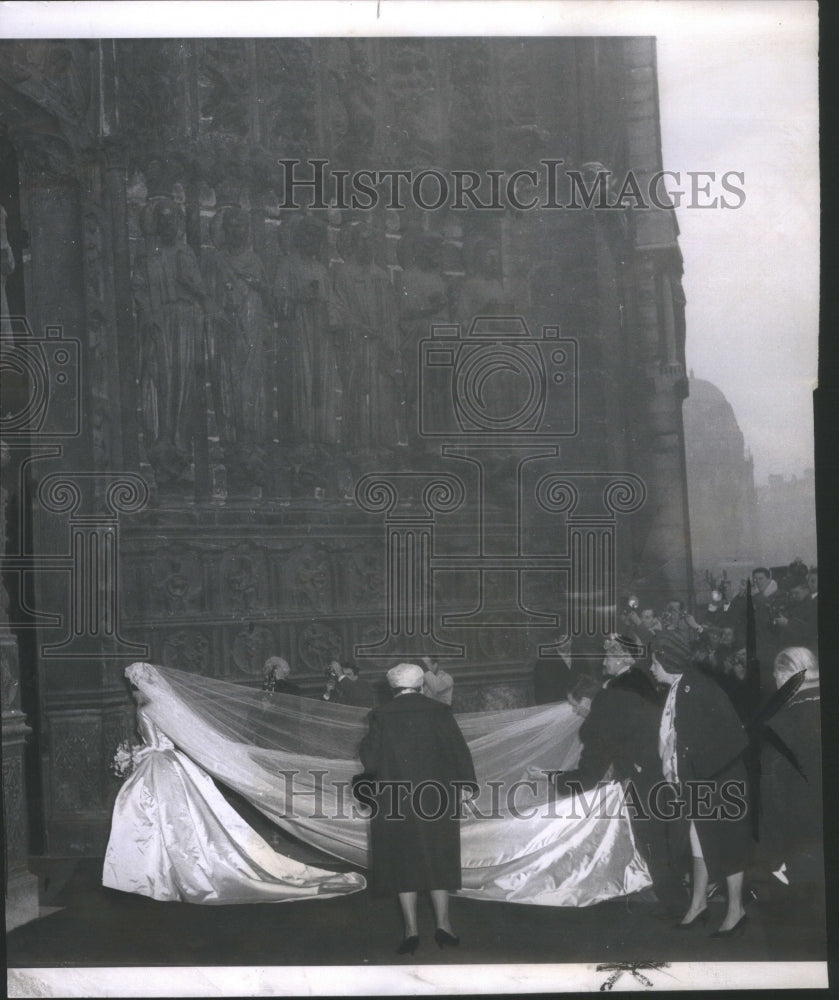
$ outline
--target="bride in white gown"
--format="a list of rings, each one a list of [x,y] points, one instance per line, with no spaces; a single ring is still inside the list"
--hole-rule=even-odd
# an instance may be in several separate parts
[[[343,894],[365,888],[361,874],[334,874],[279,856],[224,800],[212,779],[239,794],[278,827],[325,853],[359,868],[368,867],[369,816],[350,794],[352,779],[361,769],[357,748],[366,730],[366,710],[292,695],[269,695],[238,684],[138,662],[125,670],[144,700],[138,712],[143,737],[150,748],[118,796],[104,871],[104,885],[164,899],[211,903],[266,901]],[[534,765],[569,770],[579,758],[578,719],[566,703],[459,715],[457,721],[471,750],[481,788],[461,823],[462,897],[555,906],[588,906],[648,887],[649,875],[635,843],[620,784],[608,781],[582,809],[573,797],[551,801],[547,783],[526,780]]]
[[[177,748],[144,711],[140,691],[139,695],[138,730],[144,744],[136,769],[125,782],[115,802],[111,833],[105,856],[102,883],[106,887],[148,896],[158,900],[213,904],[233,904],[287,901],[311,897],[328,897],[359,891],[367,884],[358,873],[335,873],[309,866],[277,853],[225,800],[208,774]],[[132,682],[141,681],[144,664],[134,664],[126,672]]]

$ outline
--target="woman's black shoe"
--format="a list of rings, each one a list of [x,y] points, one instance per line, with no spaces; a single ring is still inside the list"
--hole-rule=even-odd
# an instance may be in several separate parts
[[[396,951],[397,954],[413,954],[416,950],[419,944],[419,935],[412,935],[412,936],[405,938]]]
[[[692,929],[700,923],[703,925],[707,924],[709,916],[708,908],[706,907],[690,921],[688,923],[680,922],[675,925],[675,929],[684,931]]]
[[[435,941],[441,949],[446,945],[453,946],[459,945],[460,941],[459,937],[451,934],[440,928],[435,929]]]
[[[718,930],[710,935],[711,938],[727,938],[743,932],[748,918],[745,913],[730,929],[724,930]]]

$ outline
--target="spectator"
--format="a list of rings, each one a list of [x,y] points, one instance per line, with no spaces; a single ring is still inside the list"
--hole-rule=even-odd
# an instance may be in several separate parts
[[[667,602],[665,610],[661,617],[663,631],[675,633],[681,641],[687,644],[691,642],[696,623],[691,626],[683,601],[678,599],[672,599]]]
[[[421,660],[425,669],[424,673],[422,694],[451,707],[454,681],[450,674],[441,669],[436,658],[425,656]]]
[[[745,648],[729,650],[721,660],[721,669],[716,672],[715,679],[728,696],[741,722],[748,723],[752,718],[757,707],[746,682],[747,654]]]
[[[752,577],[753,586],[752,593],[753,600],[756,605],[763,604],[768,604],[769,600],[777,594],[778,588],[777,582],[772,577],[771,571],[764,567],[759,567],[753,570]]]
[[[301,691],[298,685],[288,679],[291,671],[287,660],[278,656],[271,656],[265,662],[263,672],[263,690],[269,694],[277,693],[279,694],[301,696]]]
[[[781,645],[788,647],[805,647],[814,651],[817,647],[817,602],[813,600],[806,582],[799,582],[794,585],[789,595],[789,599],[784,608],[773,620]]]
[[[823,878],[822,835],[822,787],[819,668],[818,660],[812,651],[802,646],[781,650],[774,663],[774,676],[778,689],[797,673],[804,672],[804,680],[794,696],[769,724],[794,755],[800,771],[772,744],[765,744],[762,763],[765,821],[772,869],[785,863],[785,873],[790,885],[821,883]]]
[[[323,697],[324,700],[357,707],[372,708],[375,703],[374,691],[367,682],[360,679],[357,666],[352,662],[339,663],[333,660],[329,668],[330,674]]]
[[[735,629],[729,625],[724,625],[719,632],[719,639],[715,655],[717,661],[720,667],[721,672],[724,672],[726,659],[733,655],[735,651]]]
[[[824,882],[819,680],[818,661],[812,651],[800,647],[781,650],[774,663],[775,682],[780,687],[792,676],[805,670],[804,682],[792,698],[768,725],[792,752],[801,772],[774,746],[765,741],[762,750],[762,798],[761,839],[762,861],[775,877],[769,879],[760,896],[768,947],[772,952],[788,946],[791,933],[797,933],[800,941],[812,927],[824,927]]]
[[[704,623],[723,627],[725,620],[733,602],[728,595],[728,581],[724,580],[719,587],[714,589],[711,594],[711,598],[704,613]],[[742,581],[744,594],[745,591],[745,581]]]
[[[662,624],[659,618],[657,617],[653,608],[642,609],[640,617],[640,624],[651,633],[659,632],[662,628]]]
[[[690,782],[701,781],[707,796],[703,810],[695,809],[689,819],[689,838],[693,864],[692,895],[690,906],[677,926],[687,930],[707,921],[709,914],[707,900],[709,876],[718,882],[724,876],[727,885],[728,905],[722,924],[713,936],[724,937],[742,929],[746,922],[742,892],[744,871],[750,848],[749,820],[745,808],[729,816],[726,796],[736,787],[744,796],[746,785],[746,770],[740,758],[748,743],[744,730],[731,704],[717,685],[695,668],[688,646],[666,631],[653,642],[650,671],[654,679],[669,688],[661,718],[658,745],[664,779],[689,795]]]
[[[798,583],[806,583],[807,576],[809,572],[805,563],[800,557],[795,557],[786,569],[784,576],[784,584],[786,589],[790,590]]]
[[[818,596],[818,572],[817,567],[812,567],[809,571],[806,580],[809,591],[812,600],[816,601]]]
[[[606,644],[607,655],[602,665],[608,680],[601,689],[589,678],[581,678],[569,695],[568,701],[573,711],[584,719],[578,733],[583,746],[577,770],[558,775],[557,786],[558,794],[570,794],[575,787],[592,788],[601,780],[631,781],[640,809],[629,810],[633,832],[650,870],[656,894],[667,915],[675,917],[684,911],[684,900],[677,872],[670,863],[671,853],[668,841],[670,826],[647,812],[653,787],[661,781],[661,763],[658,751],[658,737],[662,703],[656,688],[647,674],[638,667],[631,651],[634,645],[617,637],[610,637]]]
[[[661,631],[663,627],[661,619],[657,616],[653,608],[642,609],[640,613],[630,606],[624,614],[623,618],[627,631],[631,633],[642,643],[648,644],[656,633]]]
[[[759,566],[752,573],[753,586],[752,591],[752,600],[754,611],[756,654],[760,670],[761,691],[765,695],[774,689],[773,668],[774,660],[782,645],[782,640],[775,625],[775,617],[779,613],[780,601],[779,588],[769,569]]]

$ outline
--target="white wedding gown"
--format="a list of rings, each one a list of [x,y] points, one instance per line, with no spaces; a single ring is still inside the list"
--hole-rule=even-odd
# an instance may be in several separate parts
[[[289,695],[269,695],[251,688],[140,662],[125,670],[144,700],[137,714],[149,750],[117,798],[103,877],[104,885],[161,899],[211,903],[251,902],[335,895],[363,889],[366,881],[358,874],[337,875],[279,856],[225,801],[212,779],[239,794],[277,826],[315,848],[354,866],[367,868],[369,820],[349,793],[351,780],[361,769],[356,750],[367,728],[367,710]],[[605,783],[588,807],[564,797],[549,808],[542,803],[548,784],[534,781],[537,793],[533,807],[525,786],[532,765],[571,770],[579,757],[578,720],[566,703],[456,716],[471,752],[482,791],[473,801],[481,815],[467,811],[461,825],[462,895],[477,899],[555,906],[588,906],[649,887],[650,878],[635,842],[620,783]]]
[[[310,897],[331,897],[365,889],[366,881],[359,873],[334,873],[304,864],[277,853],[225,800],[208,774],[177,749],[140,708],[137,726],[145,745],[142,760],[121,789],[114,806],[112,827],[103,867],[103,886],[166,901],[182,901],[203,904],[234,904],[287,901]]]

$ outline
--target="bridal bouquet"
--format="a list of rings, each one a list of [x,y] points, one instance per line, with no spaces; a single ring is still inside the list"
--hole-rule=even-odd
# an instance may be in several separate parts
[[[141,751],[145,748],[140,744],[132,743],[125,739],[118,745],[109,769],[114,776],[120,779],[126,778],[134,771],[141,756]]]

